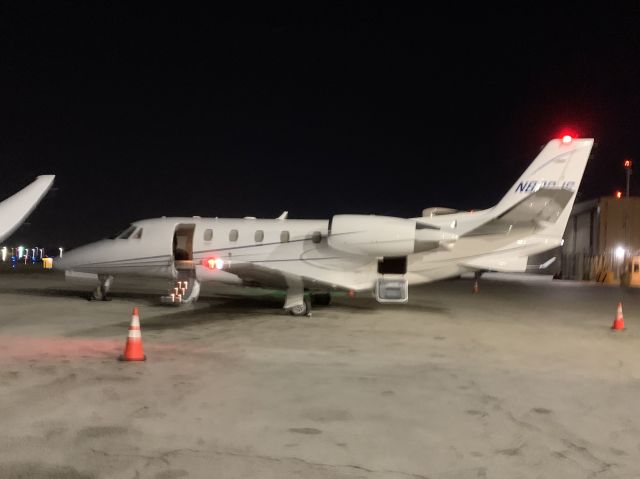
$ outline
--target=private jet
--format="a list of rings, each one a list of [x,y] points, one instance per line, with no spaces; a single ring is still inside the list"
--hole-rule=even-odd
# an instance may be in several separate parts
[[[136,221],[117,236],[77,248],[54,261],[54,267],[66,271],[67,276],[91,274],[97,281],[94,299],[105,299],[114,278],[121,276],[167,278],[170,288],[161,301],[173,304],[191,303],[197,300],[202,282],[210,282],[283,289],[286,293],[284,308],[295,316],[310,315],[312,304],[329,304],[332,292],[345,291],[350,293],[371,292],[380,303],[407,302],[409,286],[482,271],[526,272],[528,257],[562,245],[562,238],[594,141],[567,136],[549,142],[501,200],[493,207],[478,211],[460,211],[438,207],[424,209],[421,217],[407,218],[370,215],[338,214],[327,220],[288,220],[286,212],[276,219],[257,219],[253,217],[238,219],[187,217],[165,217]]]
[[[53,175],[43,175],[38,177],[32,183],[0,203],[0,242],[8,237],[19,227],[35,208],[52,186],[55,176]]]

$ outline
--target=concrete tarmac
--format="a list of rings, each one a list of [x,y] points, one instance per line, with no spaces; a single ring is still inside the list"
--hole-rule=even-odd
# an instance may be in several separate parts
[[[208,289],[194,307],[176,308],[157,304],[162,291],[154,284],[116,282],[111,302],[89,302],[84,298],[91,288],[65,283],[60,274],[0,274],[0,478],[262,478],[434,478],[635,478],[640,477],[640,291],[574,282],[525,282],[481,281],[479,294],[471,294],[472,280],[455,280],[411,288],[409,305],[380,305],[370,298],[338,297],[330,307],[316,307],[311,318],[293,318],[281,311],[281,295],[249,289],[241,297]],[[140,308],[143,342],[148,361],[141,363],[119,363],[134,305]],[[617,302],[623,300],[626,331],[611,332]]]

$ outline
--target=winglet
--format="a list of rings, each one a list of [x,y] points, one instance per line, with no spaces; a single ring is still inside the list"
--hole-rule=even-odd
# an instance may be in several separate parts
[[[281,220],[284,220],[288,218],[288,211],[284,211],[280,216],[275,219]]]
[[[55,177],[54,175],[40,175],[32,183],[10,197],[0,203],[0,240],[5,238],[14,232],[32,211],[48,191],[50,189]]]

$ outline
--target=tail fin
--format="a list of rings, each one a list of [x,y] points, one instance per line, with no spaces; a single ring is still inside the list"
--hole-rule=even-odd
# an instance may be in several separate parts
[[[565,142],[555,138],[549,142],[509,191],[501,200],[496,207],[496,211],[503,212],[520,202],[524,198],[542,188],[563,189],[575,192],[578,188],[593,145],[594,139],[575,139]]]
[[[592,138],[578,139],[571,139],[567,137],[563,140],[555,139],[549,142],[509,191],[494,208],[494,214],[498,217],[514,207],[524,199],[541,189],[548,190],[564,190],[572,193],[557,221],[545,228],[545,232],[554,236],[562,237],[572,207],[594,142]]]

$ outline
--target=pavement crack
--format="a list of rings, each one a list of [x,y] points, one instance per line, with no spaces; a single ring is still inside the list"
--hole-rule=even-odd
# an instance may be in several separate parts
[[[614,464],[605,461],[599,458],[592,453],[587,447],[579,445],[572,441],[564,439],[563,443],[580,456],[585,460],[595,464],[601,468],[597,471],[593,471],[588,477],[595,477],[611,468]]]
[[[300,463],[311,466],[316,467],[343,469],[353,469],[370,473],[392,473],[416,479],[429,479],[429,477],[424,475],[395,470],[386,469],[378,470],[368,468],[363,466],[351,464],[330,464],[310,461],[296,457],[285,456],[283,457],[259,455],[231,451],[217,450],[206,451],[189,448],[184,448],[167,451],[161,454],[161,457],[165,458],[172,455],[188,452],[197,455],[224,455],[258,459],[282,463],[288,461]]]
[[[119,452],[111,453],[96,449],[90,449],[91,452],[95,454],[102,455],[106,457],[127,457],[143,459],[148,460],[147,465],[152,462],[158,460],[169,466],[169,462],[164,456],[164,454],[156,455],[133,454],[131,453],[117,453]]]

